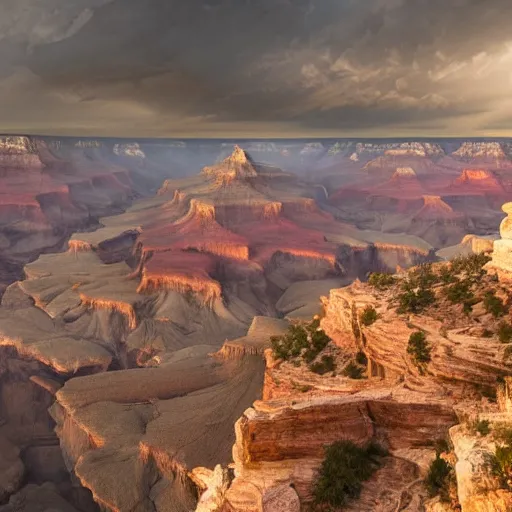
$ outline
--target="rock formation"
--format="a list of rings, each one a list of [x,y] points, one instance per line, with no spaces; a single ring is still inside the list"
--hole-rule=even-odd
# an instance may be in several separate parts
[[[38,154],[36,142],[27,137],[15,136],[9,136],[5,137],[0,137],[0,167],[19,168],[40,168],[44,165]]]
[[[388,271],[429,261],[448,225],[459,229],[466,218],[438,188],[441,182],[414,175],[405,159],[442,157],[434,146],[389,146],[387,157],[401,160],[384,182],[365,189],[372,197],[371,207],[377,209],[379,201],[402,200],[386,229],[359,229],[314,202],[310,185],[277,168],[256,162],[237,146],[231,155],[190,178],[166,180],[156,195],[130,204],[134,196],[147,192],[139,172],[151,168],[150,150],[136,145],[109,147],[84,144],[39,145],[36,152],[48,167],[34,170],[46,192],[27,184],[26,207],[17,212],[9,198],[23,189],[12,173],[6,172],[4,216],[9,225],[1,242],[24,263],[25,280],[9,285],[0,304],[0,449],[8,462],[0,465],[0,488],[1,512],[37,510],[39,504],[65,510],[94,510],[91,498],[105,511],[200,511],[297,511],[308,502],[325,444],[344,438],[359,444],[376,439],[390,450],[382,466],[348,510],[396,510],[408,503],[409,510],[420,510],[427,498],[421,481],[434,454],[432,445],[462,419],[459,410],[479,405],[479,414],[504,414],[496,404],[484,402],[480,394],[511,374],[504,344],[498,342],[496,321],[486,313],[482,296],[468,319],[458,307],[447,304],[420,314],[399,315],[390,298],[399,289],[384,291],[358,281],[343,289],[355,276],[365,278],[369,271]],[[364,379],[355,381],[342,372],[317,375],[305,364],[276,361],[269,350],[270,336],[284,334],[289,322],[305,321],[322,313],[322,326],[333,341],[325,353],[344,366],[361,352],[368,360]],[[64,217],[70,223],[54,245],[64,251],[35,256],[50,249],[45,238],[39,247],[11,234],[10,225],[25,223],[52,231]],[[416,367],[407,350],[409,337],[416,328],[426,332],[434,349],[425,375]],[[490,266],[507,270],[503,248],[507,230],[505,221]],[[65,240],[86,215],[100,218],[96,231],[78,231],[65,244]],[[371,326],[360,323],[365,305],[374,305],[379,316]],[[508,504],[508,494],[489,487],[489,499]],[[462,440],[455,451],[460,460],[473,460]],[[294,151],[306,155],[323,147],[302,145]],[[468,503],[476,493],[460,490]],[[461,185],[478,177],[466,172]],[[495,282],[486,276],[481,286]]]
[[[95,501],[107,510],[163,510],[169,500],[186,511],[196,504],[197,467],[216,490],[212,496],[223,492],[222,474],[206,476],[219,464],[229,464],[235,422],[262,392],[264,366],[262,356],[272,334],[281,333],[287,321],[259,317],[284,314],[293,319],[320,312],[318,297],[342,283],[337,257],[340,246],[374,251],[382,258],[381,267],[393,269],[395,262],[386,264],[386,257],[410,250],[420,262],[428,256],[428,247],[410,237],[412,248],[404,247],[403,239],[372,232],[363,232],[339,222],[308,197],[308,187],[286,172],[254,162],[238,146],[231,156],[191,178],[166,181],[155,197],[140,200],[122,214],[101,218],[101,229],[73,234],[65,252],[46,254],[25,266],[25,280],[8,286],[0,308],[0,348],[10,362],[2,379],[2,389],[10,389],[10,381],[18,381],[25,405],[37,415],[41,438],[56,440],[51,431],[55,423],[64,464],[77,483],[89,490]],[[31,447],[33,431],[25,430],[24,419],[16,415],[6,396],[1,406],[10,412],[5,419],[8,442],[18,433],[15,444]],[[270,491],[262,498],[270,504],[280,500]],[[105,174],[99,182],[106,189],[113,185]],[[23,371],[14,375],[15,361],[23,361]],[[50,418],[44,413],[56,396]],[[118,473],[126,475],[123,482],[118,482]],[[208,494],[200,506],[208,507]],[[219,434],[213,440],[211,425]]]
[[[236,443],[233,450],[235,478],[225,495],[224,510],[261,510],[259,505],[267,494],[279,493],[283,498],[282,510],[299,510],[296,501],[297,495],[303,506],[310,501],[313,482],[323,457],[323,446],[343,438],[360,445],[376,438],[390,450],[387,462],[364,487],[360,497],[347,510],[399,510],[408,503],[406,510],[457,510],[436,500],[430,500],[422,483],[429,465],[435,456],[432,445],[440,439],[450,439],[454,446],[452,456],[456,489],[462,512],[510,510],[512,493],[493,476],[489,461],[500,442],[498,426],[512,428],[510,397],[511,370],[504,347],[494,333],[500,321],[485,312],[481,301],[468,316],[456,314],[458,305],[444,303],[417,314],[400,314],[393,299],[407,274],[396,275],[389,291],[359,282],[331,292],[324,300],[324,316],[320,324],[338,347],[338,351],[331,350],[338,364],[346,364],[348,355],[363,352],[367,358],[367,380],[353,380],[337,372],[318,376],[306,367],[299,357],[292,362],[276,360],[272,352],[267,351],[264,399],[246,411],[236,426]],[[432,353],[424,368],[416,366],[408,349],[411,334],[416,331],[425,332]],[[492,276],[484,274],[476,289],[482,301],[487,288],[496,286]],[[362,314],[368,305],[376,308],[377,318],[370,326],[361,322]],[[475,420],[496,429],[494,434],[478,434],[474,429]],[[445,285],[433,287],[438,301],[444,301]],[[484,390],[498,386],[498,401],[492,399]],[[442,272],[448,263],[432,267],[434,272]]]
[[[495,161],[496,162],[507,159],[506,155],[501,144],[497,142],[464,142],[459,149],[452,154],[456,157],[464,159],[479,159]]]
[[[508,216],[501,222],[500,229],[500,233],[501,239],[495,241],[492,256],[492,260],[489,264],[489,266],[495,269],[505,277],[507,277],[507,273],[512,272],[512,203],[507,203],[503,206],[503,210]]]

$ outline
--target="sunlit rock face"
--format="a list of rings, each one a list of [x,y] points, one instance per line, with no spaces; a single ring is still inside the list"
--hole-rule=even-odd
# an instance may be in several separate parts
[[[440,157],[445,154],[442,148],[438,144],[414,142],[404,142],[402,143],[390,143],[384,144],[362,143],[357,143],[354,151],[351,156],[354,161],[358,161],[362,158],[367,158],[373,156],[384,155],[392,157]]]
[[[116,155],[120,156],[124,156],[144,159],[146,155],[141,149],[138,143],[132,143],[128,144],[115,144],[113,151]]]
[[[258,176],[252,163],[248,158],[244,150],[243,150],[237,145],[233,153],[216,166],[203,168],[203,173],[207,176],[213,176],[220,181],[233,180],[239,178],[253,178]]]
[[[43,164],[37,153],[37,146],[35,142],[27,137],[15,136],[11,136],[7,137],[0,137],[0,167],[23,168],[39,168],[43,167]]]
[[[502,146],[499,142],[464,142],[460,148],[453,153],[453,156],[464,159],[480,159],[503,160],[507,158],[507,157]]]
[[[500,233],[501,239],[494,241],[494,248],[492,256],[492,260],[489,264],[490,267],[495,268],[498,272],[502,272],[504,277],[508,279],[509,274],[512,273],[512,203],[507,203],[503,206],[503,210],[508,216],[502,220],[500,227]]]
[[[392,177],[392,179],[411,178],[416,178],[417,176],[416,172],[410,167],[404,167],[400,168],[397,168],[395,172]]]
[[[453,183],[454,188],[464,191],[468,193],[473,193],[477,195],[486,194],[500,197],[505,194],[504,188],[497,177],[490,171],[478,169],[465,169],[457,179]]]

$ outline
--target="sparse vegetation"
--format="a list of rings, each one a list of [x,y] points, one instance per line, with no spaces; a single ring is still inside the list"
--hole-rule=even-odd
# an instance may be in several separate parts
[[[336,369],[336,367],[333,356],[323,355],[321,361],[313,363],[309,366],[311,371],[320,375],[323,375],[327,373],[332,372]]]
[[[512,341],[512,325],[505,321],[500,322],[500,323],[498,327],[498,337],[500,341],[500,342],[508,344]]]
[[[449,284],[453,283],[457,281],[457,278],[451,266],[442,266],[439,272],[439,278],[442,284]]]
[[[365,366],[368,364],[368,360],[367,357],[363,351],[359,351],[356,355],[355,359],[356,363],[360,365]]]
[[[392,274],[386,273],[372,273],[369,277],[368,283],[375,288],[381,291],[387,289],[395,284],[397,280]]]
[[[496,297],[495,292],[491,291],[487,291],[485,295],[484,300],[484,306],[487,312],[492,314],[496,318],[502,317],[507,313],[507,309],[500,298]]]
[[[338,508],[345,506],[350,500],[358,498],[361,492],[363,482],[369,479],[380,466],[386,453],[380,446],[372,443],[365,447],[360,447],[349,441],[339,441],[325,448],[325,457],[315,481],[312,494],[314,498],[313,505],[315,510],[330,510],[326,507]]]
[[[450,501],[450,490],[454,477],[454,471],[451,465],[441,457],[439,453],[438,453],[435,460],[431,464],[424,483],[430,497],[440,496],[441,501],[446,502]]]
[[[364,368],[361,366],[352,361],[347,364],[343,370],[343,375],[352,379],[362,379],[364,372]]]
[[[429,306],[435,303],[435,295],[432,290],[424,288],[419,288],[418,290],[406,289],[398,295],[398,311],[401,315],[408,312],[417,314],[421,312]]]
[[[319,354],[324,350],[331,341],[324,331],[319,328],[319,320],[315,319],[311,323],[304,325],[291,325],[283,336],[274,336],[270,338],[271,346],[274,357],[286,361],[293,360],[293,365],[300,366],[300,357],[308,363],[314,361]]]
[[[495,471],[501,482],[503,487],[510,488],[510,482],[512,478],[512,446],[508,444],[496,447],[495,456],[496,463],[495,467]]]
[[[490,432],[490,422],[487,420],[477,420],[475,421],[469,425],[470,431],[475,434],[477,433],[481,435],[482,436],[487,436]]]
[[[370,305],[367,305],[363,311],[360,316],[360,320],[363,325],[365,326],[369,326],[373,324],[378,318],[378,314],[374,307]]]
[[[413,288],[419,288],[428,289],[438,281],[438,277],[433,271],[431,263],[425,263],[416,267],[408,273],[409,286]]]
[[[410,335],[407,350],[408,353],[411,357],[416,366],[421,366],[426,363],[430,362],[431,358],[431,348],[426,339],[426,334],[422,331],[416,331]]]
[[[467,280],[457,280],[444,291],[448,300],[454,304],[462,304],[470,301],[474,298],[474,294],[471,290],[471,283]]]
[[[463,273],[472,280],[476,280],[487,273],[483,267],[491,260],[490,256],[484,253],[479,253],[477,254],[471,254],[467,256],[461,256],[454,258],[451,262],[451,268],[455,274],[461,274]]]

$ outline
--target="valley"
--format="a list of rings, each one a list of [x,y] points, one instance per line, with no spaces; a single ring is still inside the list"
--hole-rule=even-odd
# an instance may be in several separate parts
[[[439,439],[451,439],[458,466],[474,456],[470,443],[483,443],[490,454],[494,447],[466,429],[468,421],[510,422],[508,346],[498,339],[499,321],[484,308],[485,296],[475,292],[468,315],[464,305],[443,303],[446,283],[429,284],[441,307],[397,313],[393,298],[399,295],[397,283],[411,278],[406,269],[416,267],[441,275],[451,258],[488,253],[481,279],[509,309],[509,226],[500,207],[512,198],[512,164],[503,144],[496,142],[427,142],[182,141],[167,142],[5,137],[0,140],[0,444],[5,460],[0,462],[0,512],[32,512],[42,503],[70,512],[116,511],[123,512],[299,512],[312,501],[312,488],[326,445],[342,439],[361,445],[375,439],[389,450],[384,463],[347,510],[398,510],[443,512],[456,503],[434,503],[422,484]],[[270,348],[272,337],[286,336],[290,325],[307,325],[315,319],[330,341],[306,364],[298,355],[284,361]],[[416,331],[426,332],[432,348],[431,360],[420,370],[407,351],[409,336]],[[478,493],[457,468],[458,498],[464,512],[480,511]],[[494,483],[483,492],[499,511],[512,504],[510,492]],[[382,289],[366,282],[371,274],[396,274],[392,285]],[[367,326],[360,323],[366,305],[375,308],[377,320]],[[338,370],[311,371],[311,364],[333,361]],[[352,362],[359,378],[343,371]],[[466,279],[463,268],[453,279]]]

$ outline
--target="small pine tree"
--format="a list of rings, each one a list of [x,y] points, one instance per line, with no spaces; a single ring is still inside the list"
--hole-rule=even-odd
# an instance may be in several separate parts
[[[426,334],[422,331],[416,331],[410,335],[407,350],[408,354],[410,355],[414,362],[418,366],[431,361],[431,348],[428,343],[426,338]]]
[[[442,501],[447,502],[450,498],[450,483],[453,473],[453,468],[442,458],[438,454],[435,460],[431,463],[425,482],[426,487],[430,497],[433,497],[439,495]]]
[[[369,326],[373,324],[378,318],[378,314],[374,307],[370,305],[367,305],[361,314],[360,319],[361,323],[365,326]]]

